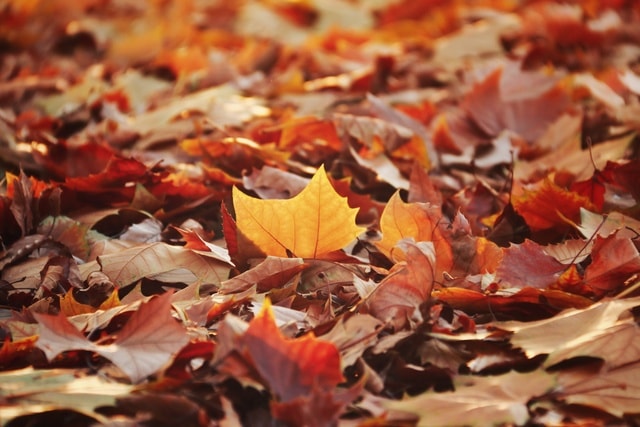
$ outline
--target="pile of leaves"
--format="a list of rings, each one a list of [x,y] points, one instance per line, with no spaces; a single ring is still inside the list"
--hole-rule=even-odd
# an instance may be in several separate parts
[[[640,421],[640,332],[638,325],[640,254],[640,5],[637,1],[397,0],[100,1],[33,0],[4,3],[0,12],[0,162],[3,177],[0,201],[0,426],[151,426],[638,425]]]

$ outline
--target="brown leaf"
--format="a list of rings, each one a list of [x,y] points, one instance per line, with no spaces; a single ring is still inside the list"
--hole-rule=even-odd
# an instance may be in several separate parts
[[[30,233],[34,225],[33,204],[33,193],[32,182],[22,170],[19,177],[16,177],[11,174],[7,174],[7,179],[9,187],[8,191],[13,193],[12,202],[10,208],[13,215],[20,228],[23,237]]]
[[[620,418],[626,413],[636,413],[640,400],[640,362],[635,361],[615,368],[610,368],[605,365],[596,374],[586,373],[579,370],[571,371],[562,371],[558,373],[559,392],[557,396],[570,404],[588,405],[605,411]]]
[[[418,307],[427,301],[430,297],[434,282],[434,268],[436,253],[432,242],[420,242],[416,243],[409,240],[404,240],[397,245],[404,253],[406,261],[397,264],[386,278],[381,281],[377,287],[365,302],[366,306],[372,315],[393,327],[396,331],[416,322],[423,320]]]
[[[182,247],[169,245],[161,242],[157,242],[134,247],[98,257],[97,261],[83,265],[83,273],[87,275],[91,272],[99,269],[111,279],[117,286],[122,287],[135,282],[145,277],[153,278],[166,282],[189,284],[195,282],[218,284],[227,277],[230,269],[228,261],[210,252],[199,253]]]
[[[178,352],[189,340],[187,332],[171,315],[171,293],[166,293],[141,304],[137,311],[133,313],[123,328],[115,336],[115,340],[108,345],[90,341],[62,315],[57,316],[38,314],[34,314],[40,326],[40,336],[36,345],[45,352],[48,359],[52,360],[61,353],[72,350],[82,350],[94,352],[110,360],[117,366],[134,382],[138,382],[155,373],[169,362],[172,356]]]
[[[529,419],[528,406],[529,399],[542,395],[551,390],[554,384],[554,380],[552,376],[542,371],[538,371],[525,374],[513,372],[504,375],[488,377],[458,377],[458,385],[455,392],[435,393],[424,393],[420,395],[398,401],[389,401],[385,406],[389,409],[408,412],[416,415],[419,419],[418,424],[433,426],[468,425],[479,426],[500,423],[508,423],[523,424]]]
[[[221,283],[219,292],[224,294],[241,292],[246,290],[252,286],[257,286],[257,292],[267,292],[272,289],[284,286],[288,282],[297,274],[306,268],[306,266],[301,258],[282,258],[269,256],[259,264],[241,274]]]
[[[640,305],[640,298],[617,300],[596,303],[584,309],[570,309],[560,313],[554,317],[533,322],[494,322],[493,326],[499,329],[514,332],[510,340],[514,346],[521,347],[530,358],[540,354],[551,354],[573,348],[576,344],[589,342],[595,337],[600,336],[602,332],[616,325],[621,314],[631,308]]]

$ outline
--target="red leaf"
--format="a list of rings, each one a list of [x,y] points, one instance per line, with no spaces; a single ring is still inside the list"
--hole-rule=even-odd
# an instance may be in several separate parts
[[[514,287],[519,288],[529,287],[538,288],[546,288],[556,283],[561,274],[568,267],[559,262],[551,256],[546,254],[541,246],[530,240],[525,240],[523,244],[513,245],[508,248],[504,249],[504,255],[496,273],[498,279]]]
[[[614,234],[606,238],[596,237],[591,253],[592,262],[587,268],[585,272],[585,283],[599,295],[622,288],[625,281],[635,274],[640,273],[640,254],[633,241],[629,238],[618,238]]]
[[[268,299],[262,310],[257,317],[252,320],[247,330],[241,337],[238,346],[245,358],[253,364],[257,371],[274,394],[283,402],[287,402],[299,397],[310,395],[314,389],[326,392],[332,389],[344,380],[340,367],[340,355],[334,344],[315,338],[312,333],[296,339],[286,339],[276,324]]]
[[[544,133],[545,129],[567,109],[570,100],[565,90],[558,86],[554,86],[558,79],[541,72],[524,72],[519,69],[520,63],[509,63],[502,68],[498,68],[490,74],[482,81],[474,86],[465,98],[462,107],[477,125],[487,134],[491,136],[497,136],[505,129],[511,130],[529,142],[534,142]]]
[[[288,425],[312,427],[321,427],[333,425],[335,424],[345,406],[354,400],[362,391],[362,384],[360,383],[347,390],[332,391],[324,391],[316,387],[314,387],[310,395],[298,397],[287,402],[271,402],[271,408],[274,418],[283,421]]]

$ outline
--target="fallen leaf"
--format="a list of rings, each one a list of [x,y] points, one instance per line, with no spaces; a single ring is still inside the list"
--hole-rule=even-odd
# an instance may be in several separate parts
[[[375,244],[383,253],[392,259],[402,260],[402,253],[397,253],[394,248],[399,241],[405,238],[412,238],[417,242],[427,241],[433,243],[436,252],[435,267],[436,271],[434,278],[440,280],[442,272],[450,270],[453,264],[453,258],[451,246],[440,227],[444,219],[439,207],[421,203],[406,203],[402,201],[400,195],[397,191],[389,201],[382,214],[380,221],[380,227],[383,239]]]
[[[65,294],[63,298],[60,299],[60,311],[66,316],[72,316],[80,314],[92,313],[98,310],[105,310],[120,305],[120,302],[117,290],[113,290],[106,300],[103,301],[98,307],[94,307],[91,305],[78,302],[74,296],[74,293],[70,291]]]
[[[588,239],[598,236],[605,238],[615,233],[618,238],[633,238],[637,236],[640,231],[640,221],[616,211],[603,215],[581,208],[580,213],[580,224],[575,226],[587,240]]]
[[[297,339],[287,339],[276,325],[269,301],[267,300],[259,314],[250,322],[246,331],[237,337],[236,347],[245,360],[255,368],[260,376],[275,396],[282,402],[289,402],[296,398],[309,395],[315,390],[327,392],[334,389],[336,385],[344,380],[340,366],[340,356],[335,344],[316,338],[311,333]]]
[[[321,336],[321,339],[334,343],[340,352],[341,358],[341,368],[344,369],[354,364],[362,355],[365,350],[377,342],[377,336],[380,330],[383,325],[381,321],[369,315],[356,314],[349,317],[341,317],[339,321],[333,329],[328,333]]]
[[[127,395],[132,392],[132,386],[107,380],[100,376],[92,375],[86,375],[77,370],[67,369],[40,369],[26,368],[24,369],[0,373],[0,396],[7,401],[20,401],[21,405],[4,405],[0,407],[0,420],[4,423],[20,416],[67,408],[76,410],[103,421],[108,421],[107,417],[103,418],[95,411],[98,407],[114,406],[118,397]]]
[[[263,261],[251,269],[221,283],[219,292],[224,294],[242,292],[253,286],[257,286],[257,292],[267,292],[272,289],[284,286],[296,275],[307,267],[302,259],[298,258],[282,258],[270,256]]]
[[[597,236],[591,251],[591,262],[587,267],[585,271],[584,280],[585,284],[591,288],[599,296],[622,288],[627,280],[640,271],[640,254],[633,241],[629,238],[617,238],[615,234],[605,238]]]
[[[300,258],[314,258],[342,248],[355,239],[364,229],[355,225],[356,210],[349,207],[345,198],[340,197],[331,185],[322,166],[304,190],[295,197],[285,200],[262,200],[249,197],[234,187],[233,192],[233,199],[238,229],[268,255],[287,257],[289,252]]]
[[[82,271],[85,276],[94,271],[100,270],[110,278],[117,286],[122,287],[136,282],[144,277],[148,277],[167,282],[180,282],[189,284],[195,282],[218,284],[227,277],[231,266],[227,261],[209,252],[200,253],[182,247],[169,245],[162,242],[158,242],[133,247],[114,253],[99,256],[97,261],[82,265]]]
[[[124,372],[134,383],[138,382],[155,373],[169,362],[170,360],[189,340],[186,330],[171,315],[171,293],[166,293],[161,296],[157,296],[142,304],[131,316],[123,328],[116,334],[113,342],[109,344],[102,344],[90,341],[62,315],[33,314],[40,326],[39,340],[35,345],[44,351],[48,359],[52,360],[61,353],[72,350],[82,350],[94,352],[110,360]]]
[[[612,368],[636,362],[640,357],[640,328],[630,319],[623,319],[612,325],[597,329],[588,334],[576,337],[565,345],[549,354],[544,365],[550,367],[562,361],[578,357],[597,357],[602,359],[607,367]]]
[[[524,424],[529,418],[528,402],[533,398],[543,395],[551,390],[555,384],[554,377],[542,371],[523,374],[514,372],[498,376],[480,377],[459,376],[456,380],[456,392],[434,393],[430,392],[398,401],[387,401],[385,407],[389,409],[415,414],[418,419],[418,425],[441,426],[461,425],[476,426],[483,426],[504,423]]]
[[[640,297],[631,299],[613,300],[595,303],[589,307],[581,309],[570,309],[560,313],[554,317],[533,322],[492,322],[496,328],[513,332],[510,340],[513,345],[522,348],[530,358],[540,354],[550,354],[573,346],[577,343],[589,342],[592,338],[600,335],[602,331],[614,326],[617,322],[620,315],[629,309],[640,305]]]
[[[559,233],[565,231],[569,226],[566,220],[578,221],[581,208],[593,210],[594,206],[588,198],[560,187],[547,177],[540,183],[529,189],[525,189],[522,195],[514,196],[512,202],[517,213],[522,216],[533,232],[552,229]]]
[[[481,129],[489,135],[496,136],[506,129],[513,131],[529,142],[534,142],[542,135],[546,128],[568,108],[570,99],[566,89],[558,85],[559,77],[538,71],[527,72],[521,69],[521,64],[517,62],[506,62],[503,66],[494,70],[485,79],[474,85],[463,101],[462,108]]]
[[[38,338],[37,336],[32,336],[19,339],[11,340],[7,337],[2,343],[0,347],[0,367],[9,367],[11,362],[19,358],[24,357],[33,349]]]
[[[419,322],[422,318],[419,309],[420,305],[428,301],[431,295],[431,291],[434,285],[434,267],[436,256],[434,245],[430,242],[413,242],[409,240],[404,240],[397,245],[404,253],[406,261],[395,265],[388,276],[383,279],[365,302],[367,308],[372,315],[393,327],[396,331],[402,329],[408,325]]]
[[[587,405],[607,412],[620,418],[625,414],[636,413],[640,399],[640,363],[635,361],[631,363],[613,368],[602,366],[599,372],[586,374],[580,370],[572,371],[562,371],[558,373],[558,385],[557,396],[570,404]]]
[[[503,257],[496,271],[496,278],[516,288],[532,287],[535,288],[546,288],[556,283],[560,276],[568,267],[561,263],[551,256],[547,254],[542,246],[530,240],[526,240],[521,244],[512,244],[510,247],[503,249]]]

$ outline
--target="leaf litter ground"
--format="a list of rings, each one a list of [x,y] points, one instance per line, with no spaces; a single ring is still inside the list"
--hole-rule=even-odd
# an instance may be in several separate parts
[[[0,426],[52,425],[267,426],[637,425],[640,421],[640,353],[637,316],[640,303],[639,201],[640,9],[637,2],[395,1],[325,1],[249,0],[241,2],[151,1],[139,4],[85,0],[73,3],[39,0],[6,4],[0,17],[0,164],[4,177],[0,199]]]

